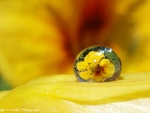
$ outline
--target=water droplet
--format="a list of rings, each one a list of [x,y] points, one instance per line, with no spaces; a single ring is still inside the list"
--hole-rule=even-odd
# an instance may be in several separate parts
[[[119,58],[115,52],[110,48],[102,46],[93,46],[88,48],[87,48],[80,52],[76,59],[75,58],[74,65],[74,71],[76,76],[78,80],[78,81],[83,82],[91,82],[91,79],[94,82],[104,82],[109,81],[116,80],[116,78],[120,75],[122,67],[121,62]]]

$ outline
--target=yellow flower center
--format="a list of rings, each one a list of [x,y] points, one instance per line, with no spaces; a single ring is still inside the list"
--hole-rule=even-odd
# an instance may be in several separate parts
[[[99,64],[97,65],[96,66],[92,68],[92,75],[94,72],[95,76],[100,76],[100,72],[102,71],[102,68]]]

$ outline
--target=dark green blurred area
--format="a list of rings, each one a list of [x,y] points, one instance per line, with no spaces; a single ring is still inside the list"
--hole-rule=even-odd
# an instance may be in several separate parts
[[[0,77],[0,91],[7,90],[13,89],[12,88],[7,82],[3,80],[1,76]]]

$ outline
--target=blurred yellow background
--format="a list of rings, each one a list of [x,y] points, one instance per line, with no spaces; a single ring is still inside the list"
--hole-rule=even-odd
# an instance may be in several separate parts
[[[149,63],[150,55],[150,8],[150,0],[81,0],[58,0],[60,1],[52,0],[8,0],[4,0],[0,2],[0,79],[0,90],[3,89],[2,86],[7,83],[12,87],[15,87],[25,83],[30,80],[42,76],[47,76],[57,74],[62,74],[73,73],[73,63],[75,58],[80,51],[85,48],[89,46],[96,45],[101,45],[110,47],[117,53],[121,60],[123,68],[122,73],[126,73],[145,72],[150,71]]]

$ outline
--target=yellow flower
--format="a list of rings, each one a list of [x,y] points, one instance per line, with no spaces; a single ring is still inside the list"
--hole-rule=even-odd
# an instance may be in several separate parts
[[[115,72],[115,68],[113,64],[109,59],[105,58],[104,54],[103,53],[91,51],[91,52],[88,53],[84,59],[85,60],[77,63],[77,68],[80,72],[79,75],[82,79],[86,80],[90,80],[98,82],[103,81],[107,78],[111,77]]]
[[[102,42],[105,33],[99,31],[105,31],[109,28],[109,24],[112,10],[112,6],[114,6],[114,1],[97,1],[85,0],[81,1],[67,0],[58,2],[54,0],[27,0],[26,2],[23,0],[17,1],[11,0],[6,1],[0,1],[0,76],[8,83],[13,87],[21,85],[32,79],[42,76],[57,74],[62,74],[73,73],[72,69],[73,61],[76,56],[82,49],[95,44],[95,42]],[[92,36],[94,39],[91,43]],[[100,44],[103,45],[103,43]]]

